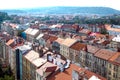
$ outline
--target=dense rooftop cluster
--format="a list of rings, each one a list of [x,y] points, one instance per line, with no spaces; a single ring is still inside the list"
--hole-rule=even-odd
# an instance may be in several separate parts
[[[0,45],[1,52],[0,55],[2,61],[2,65],[10,66],[11,69],[14,74],[15,78],[21,80],[119,80],[120,78],[119,70],[120,70],[120,52],[119,34],[118,34],[120,31],[108,24],[102,25],[89,25],[85,24],[80,25],[76,24],[71,25],[69,24],[55,24],[53,25],[41,24],[37,22],[33,25],[32,25],[27,28],[22,32],[21,37],[19,37],[15,34],[20,30],[21,30],[20,26],[16,24],[5,22],[1,25],[0,40],[1,40]],[[104,28],[109,34],[102,34],[100,33]]]

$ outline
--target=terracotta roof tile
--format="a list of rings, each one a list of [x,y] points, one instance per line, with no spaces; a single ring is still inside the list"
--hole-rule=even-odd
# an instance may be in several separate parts
[[[74,70],[80,73],[83,72],[85,73],[85,75],[88,79],[94,75],[102,80],[108,80],[94,73],[84,69],[85,68],[80,68],[80,67],[74,64],[71,64],[70,67],[63,72],[59,72],[55,73],[48,78],[47,80],[72,80],[72,71]]]
[[[110,58],[114,55],[115,55],[115,52],[108,50],[105,49],[101,49],[98,51],[97,52],[95,55],[97,57],[102,59],[107,60]]]
[[[10,39],[6,44],[7,46],[11,45],[14,41],[14,39]]]
[[[55,39],[56,41],[58,37],[54,36],[50,36],[48,40],[51,42],[55,41]]]
[[[81,42],[77,42],[73,44],[70,48],[78,51],[85,49],[87,45],[83,44],[79,43]]]
[[[109,61],[116,65],[120,65],[120,52],[117,52],[116,54],[109,59]]]

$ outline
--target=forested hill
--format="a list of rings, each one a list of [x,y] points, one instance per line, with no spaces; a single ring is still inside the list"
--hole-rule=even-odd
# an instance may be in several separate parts
[[[35,8],[23,9],[16,9],[12,10],[14,9],[8,10],[0,10],[6,12],[9,14],[15,13],[14,14],[16,13],[17,14],[23,14],[27,13],[30,14],[28,13],[33,14],[89,14],[87,15],[91,14],[106,15],[116,14],[120,14],[120,11],[110,8],[106,7],[43,7],[39,8]]]
[[[9,20],[10,19],[9,15],[5,12],[0,12],[0,23],[5,20]]]

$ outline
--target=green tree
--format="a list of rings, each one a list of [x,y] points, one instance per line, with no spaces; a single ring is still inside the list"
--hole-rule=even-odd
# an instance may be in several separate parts
[[[0,78],[0,80],[14,80],[14,78],[13,77],[8,75],[4,75],[4,77],[2,78]]]

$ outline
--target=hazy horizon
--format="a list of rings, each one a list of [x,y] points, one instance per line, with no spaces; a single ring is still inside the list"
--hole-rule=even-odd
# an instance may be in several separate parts
[[[31,8],[46,7],[57,7],[55,6],[60,7],[64,6],[65,8],[65,6],[68,7],[66,6],[73,7],[107,7],[112,8],[118,10],[120,10],[119,4],[117,3],[120,3],[120,0],[115,0],[117,1],[113,0],[98,0],[100,1],[96,0],[2,0],[0,3],[0,10],[7,9],[24,9]]]

